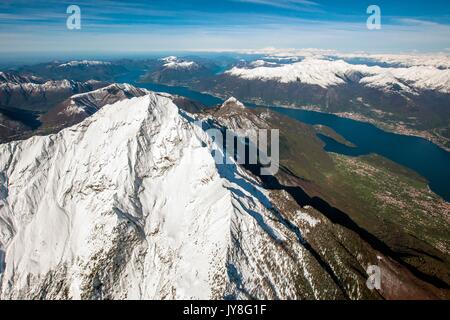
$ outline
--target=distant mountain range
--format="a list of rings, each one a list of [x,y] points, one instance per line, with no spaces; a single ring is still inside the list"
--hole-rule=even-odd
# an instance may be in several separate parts
[[[158,60],[158,63],[151,67],[142,78],[141,80],[145,82],[152,82],[169,84],[182,82],[185,81],[192,83],[199,79],[206,78],[215,75],[215,70],[219,67],[211,61],[203,59],[197,59],[194,61],[187,58],[186,59],[182,59],[175,56],[169,56]]]
[[[105,105],[114,103],[124,99],[146,95],[148,91],[144,89],[140,89],[124,84],[109,84],[104,81],[90,80],[83,82],[68,80],[47,80],[34,76],[23,76],[16,72],[0,72],[0,142],[23,139],[35,135],[55,133],[66,127],[76,124],[93,114]],[[200,110],[203,106],[199,103],[179,96],[172,96],[175,102],[187,110],[194,111]],[[72,62],[66,64],[74,68],[83,67],[89,62],[83,61],[79,64]],[[95,61],[91,64],[95,66],[110,64]]]
[[[450,70],[445,59],[429,57],[425,61],[413,56],[363,56],[364,60],[355,60],[357,56],[330,54],[326,55],[309,52],[307,56],[291,56],[286,53],[269,56],[252,61],[239,63],[222,73],[201,77],[195,76],[193,81],[186,80],[184,72],[170,74],[171,78],[144,78],[143,81],[158,81],[165,84],[187,86],[194,90],[207,92],[224,97],[232,95],[242,100],[263,105],[273,105],[321,111],[372,123],[384,129],[405,134],[416,135],[429,139],[445,148],[450,149]],[[381,61],[379,65],[374,65],[374,61]],[[335,60],[339,57],[348,60]]]
[[[401,55],[380,55],[317,50],[267,50],[247,52],[239,58],[224,56],[205,58],[190,56],[182,57],[170,56],[162,58],[141,60],[91,61],[87,60],[46,63],[22,67],[13,72],[6,72],[0,79],[3,92],[0,96],[0,111],[11,105],[15,112],[19,109],[46,112],[49,107],[61,102],[73,94],[89,91],[103,86],[108,82],[113,82],[118,76],[131,72],[141,73],[140,81],[187,87],[197,91],[207,92],[222,97],[235,96],[243,101],[264,105],[273,105],[321,111],[372,123],[386,130],[425,138],[450,151],[450,58],[446,54],[424,55],[417,54]],[[2,116],[14,121],[7,114],[3,111]],[[246,54],[249,59],[241,59]],[[25,117],[36,118],[32,114]]]
[[[106,61],[75,60],[77,61],[70,61],[64,62],[58,61],[54,61],[50,63],[43,63],[34,65],[24,66],[18,69],[17,72],[24,74],[38,75],[39,77],[58,80],[69,79],[82,82],[90,80],[112,81],[116,75],[128,71],[125,67],[119,63],[115,63]]]
[[[106,85],[102,82],[93,80],[82,82],[64,79],[62,80],[48,80],[34,76],[24,76],[17,73],[5,72],[0,72],[0,106],[36,111],[46,111],[56,103],[61,101],[74,94],[91,91]]]
[[[41,126],[39,115],[48,111],[56,105],[74,94],[92,91],[107,84],[104,82],[92,80],[81,82],[66,79],[62,80],[51,80],[33,76],[21,75],[15,72],[0,72],[0,142],[8,141],[12,139],[16,139],[25,133],[36,129]]]
[[[316,85],[326,89],[333,86],[344,85],[350,83],[357,83],[367,87],[380,89],[386,92],[392,92],[418,94],[422,91],[428,90],[448,94],[450,93],[450,70],[443,70],[430,67],[386,68],[375,66],[358,65],[350,64],[342,60],[332,61],[309,58],[302,61],[291,64],[280,65],[276,67],[261,65],[261,60],[256,61],[256,64],[249,64],[256,67],[251,69],[245,68],[234,68],[226,72],[227,75],[241,78],[249,80],[274,80],[283,83],[293,83],[297,82],[303,84]]]

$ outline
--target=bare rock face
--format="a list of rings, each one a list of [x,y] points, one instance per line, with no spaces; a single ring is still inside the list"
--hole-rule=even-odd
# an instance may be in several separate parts
[[[14,138],[19,136],[28,131],[31,130],[31,129],[22,123],[18,121],[16,121],[5,115],[1,114],[0,115],[0,142],[3,142],[3,139],[14,139]]]

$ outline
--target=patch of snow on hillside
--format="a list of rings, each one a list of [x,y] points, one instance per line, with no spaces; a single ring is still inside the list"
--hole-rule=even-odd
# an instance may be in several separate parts
[[[321,222],[317,219],[309,215],[308,213],[298,210],[296,213],[296,217],[302,221],[307,223],[310,227],[314,227]]]

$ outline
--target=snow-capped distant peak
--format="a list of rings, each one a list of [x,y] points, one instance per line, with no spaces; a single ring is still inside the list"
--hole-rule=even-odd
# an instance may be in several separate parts
[[[225,72],[228,74],[246,79],[275,80],[284,83],[295,82],[299,82],[307,84],[314,84],[325,88],[329,86],[345,83],[341,77],[337,76],[337,73],[345,73],[346,69],[346,63],[342,61],[337,61],[333,62],[324,60],[308,59],[301,62],[272,68],[266,67],[259,67],[252,69],[234,68]]]
[[[239,68],[235,67],[225,72],[227,74],[249,80],[272,80],[284,83],[296,82],[305,84],[316,85],[324,88],[345,84],[349,81],[356,81],[365,86],[388,90],[395,88],[411,92],[418,90],[434,90],[445,93],[450,93],[450,69],[442,70],[434,67],[424,66],[418,66],[406,68],[385,68],[377,66],[357,65],[348,63],[342,60],[327,60],[312,58],[307,58],[300,62],[276,67],[258,67],[253,69]]]
[[[405,67],[422,66],[430,66],[441,69],[450,69],[450,54],[441,52],[442,53],[413,53],[391,54],[374,54],[363,52],[354,52],[350,53],[346,52],[341,52],[334,50],[329,50],[309,48],[305,49],[286,49],[266,48],[268,49],[254,50],[244,50],[243,53],[252,54],[262,54],[266,55],[266,59],[296,61],[305,58],[330,59],[356,59],[369,60],[376,63],[380,63]]]
[[[26,95],[24,96],[40,94],[44,92],[55,92],[59,91],[74,92],[78,92],[87,91],[84,89],[90,89],[87,87],[92,87],[92,88],[100,86],[102,82],[93,80],[85,82],[79,82],[65,79],[59,80],[46,80],[30,75],[21,75],[7,72],[0,75],[0,87],[10,92],[15,91],[20,92],[20,95]]]
[[[159,59],[164,62],[164,67],[168,69],[177,69],[175,70],[184,69],[194,69],[198,67],[198,64],[193,61],[184,60],[179,58],[175,56],[169,56],[167,57]]]
[[[67,67],[74,67],[83,65],[84,66],[90,66],[105,65],[109,65],[112,63],[103,61],[87,60],[75,60],[62,64],[61,64],[57,67],[62,67],[60,68]]]
[[[175,56],[170,56],[162,58],[159,60],[166,62],[173,62],[178,60],[179,59]]]

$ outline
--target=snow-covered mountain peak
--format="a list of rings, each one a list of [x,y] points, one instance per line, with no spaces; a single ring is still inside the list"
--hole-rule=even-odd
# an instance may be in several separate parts
[[[272,68],[266,67],[259,67],[252,69],[248,69],[234,68],[226,72],[231,75],[240,77],[246,79],[275,80],[284,83],[293,82],[297,81],[308,84],[315,84],[324,87],[332,85],[336,85],[344,83],[343,79],[336,74],[340,73],[344,74],[347,70],[346,62],[340,61],[333,61],[321,60],[310,58],[297,63]]]
[[[55,135],[31,138],[27,141],[1,145],[0,169],[2,173],[2,191],[0,216],[10,223],[1,224],[0,250],[6,251],[6,265],[1,290],[3,296],[37,294],[43,287],[46,278],[59,274],[71,297],[79,298],[94,294],[91,284],[93,277],[104,277],[97,274],[97,268],[114,268],[114,259],[127,256],[129,263],[114,271],[123,280],[108,289],[113,297],[114,292],[132,297],[160,297],[174,293],[163,288],[171,280],[177,297],[190,297],[186,294],[205,297],[209,295],[208,265],[218,247],[223,246],[227,238],[217,230],[208,230],[217,227],[212,221],[226,222],[227,210],[219,210],[211,200],[216,200],[218,206],[229,197],[221,182],[209,152],[188,128],[188,122],[179,115],[177,107],[169,99],[150,94],[143,97],[126,100],[107,106],[77,126],[66,129]],[[206,197],[201,204],[213,211],[202,219],[211,223],[205,225],[200,222],[193,226],[197,213],[194,194],[199,191],[212,197],[209,201]],[[208,177],[212,180],[217,196],[206,192],[202,179]],[[203,228],[201,234],[211,237],[202,241],[190,233],[189,228]],[[158,270],[167,268],[166,280],[158,279]],[[193,169],[206,177],[187,175]],[[199,273],[199,279],[190,281],[189,277]],[[172,256],[174,260],[167,266],[165,260]],[[27,283],[26,277],[33,277],[33,284]],[[213,238],[222,236],[219,242]],[[57,178],[64,174],[64,179]]]
[[[244,104],[243,104],[234,97],[231,97],[225,101],[222,105],[222,108],[236,107],[241,108],[245,108]]]
[[[192,61],[175,61],[173,62],[169,62],[165,64],[164,63],[164,67],[171,69],[191,69],[199,67],[197,66],[199,65]]]
[[[240,269],[240,277],[248,277],[249,290],[259,276],[238,264],[238,256],[276,245],[285,238],[283,228],[276,230],[271,226],[273,218],[268,198],[255,181],[236,165],[217,166],[212,154],[214,144],[206,132],[186,114],[180,111],[169,98],[153,93],[144,96],[125,100],[106,106],[79,124],[53,135],[0,145],[0,250],[2,254],[1,298],[132,298],[221,298],[228,294],[239,295],[231,270]],[[245,265],[257,262],[250,258]],[[260,295],[267,289],[259,288]]]

